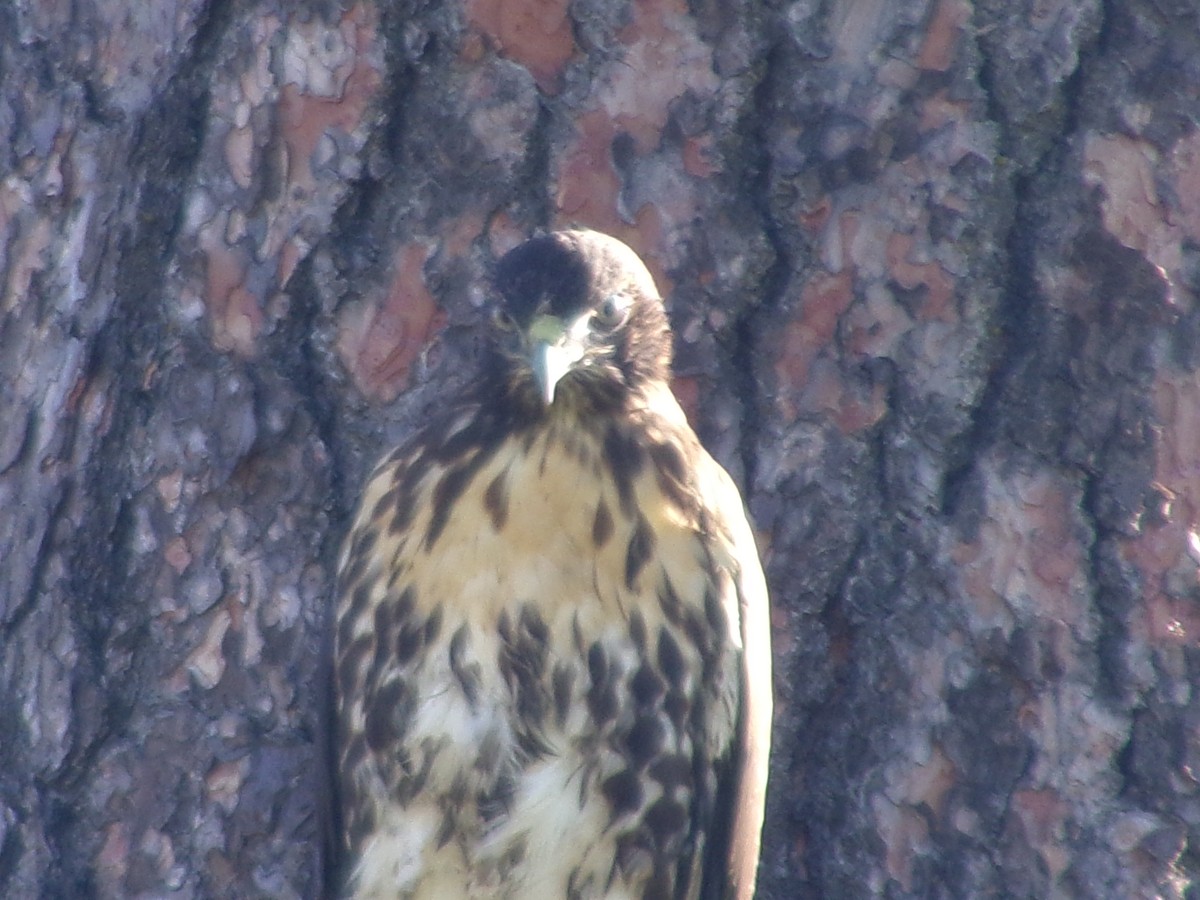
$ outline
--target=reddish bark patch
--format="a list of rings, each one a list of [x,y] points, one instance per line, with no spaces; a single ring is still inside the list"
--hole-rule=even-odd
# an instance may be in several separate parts
[[[918,318],[922,320],[937,320],[952,324],[957,317],[954,301],[954,284],[947,272],[936,262],[914,263],[909,258],[916,240],[911,235],[893,234],[887,242],[887,258],[890,273],[897,283],[909,291],[922,286],[926,292],[918,310]]]
[[[1065,871],[1070,858],[1069,849],[1066,845],[1066,827],[1070,808],[1057,791],[1051,789],[1017,790],[1013,795],[1011,810],[1020,826],[1028,845],[1038,850],[1054,880]]]
[[[689,92],[702,96],[715,94],[718,84],[712,65],[712,48],[699,39],[695,31],[696,22],[682,0],[639,0],[633,7],[633,19],[618,35],[627,50],[620,64],[609,68],[601,94],[602,101],[618,126],[632,137],[639,152],[647,153],[659,146],[672,102]]]
[[[775,373],[779,383],[779,401],[786,421],[794,421],[798,413],[798,398],[809,385],[812,365],[818,355],[832,340],[839,319],[853,301],[853,283],[848,271],[833,275],[823,273],[816,276],[802,289],[800,315],[784,326],[775,365]]]
[[[940,0],[925,33],[925,37],[918,55],[917,66],[921,69],[935,71],[945,71],[950,68],[957,54],[958,45],[970,16],[970,8],[960,0]]]
[[[340,318],[337,345],[338,355],[363,394],[379,402],[391,402],[405,386],[412,366],[424,351],[433,335],[444,325],[445,316],[424,283],[423,267],[430,251],[425,244],[413,243],[402,246],[397,252],[393,277],[386,295],[380,300],[363,302],[347,309]]]
[[[494,216],[487,224],[487,235],[488,245],[494,258],[498,259],[528,238],[528,233],[522,224],[517,221],[509,214],[502,210]]]
[[[206,254],[205,301],[211,325],[213,343],[219,349],[236,353],[244,357],[252,356],[256,350],[256,341],[262,329],[264,317],[259,298],[244,286],[249,263],[241,251],[227,246],[218,240],[201,241]]]
[[[1155,517],[1143,516],[1138,536],[1123,543],[1123,557],[1137,567],[1142,580],[1143,606],[1134,624],[1143,639],[1155,644],[1195,646],[1200,640],[1200,609],[1193,598],[1200,575],[1200,513],[1195,498],[1200,497],[1200,380],[1188,372],[1159,375],[1153,391],[1157,421],[1155,485],[1163,499]]]
[[[1192,131],[1189,135],[1179,140],[1171,152],[1170,169],[1175,185],[1175,201],[1178,206],[1178,214],[1171,217],[1179,222],[1189,236],[1195,239],[1200,239],[1200,131]]]
[[[296,188],[311,189],[315,183],[311,167],[311,158],[322,136],[331,128],[349,133],[359,125],[381,82],[380,72],[372,63],[367,52],[368,46],[375,38],[375,25],[372,12],[363,4],[358,4],[343,15],[343,31],[352,31],[356,49],[353,62],[341,67],[334,77],[343,85],[340,95],[333,97],[316,96],[302,91],[295,83],[283,84],[279,99],[279,132],[287,148],[291,182]]]
[[[564,156],[559,166],[557,182],[556,205],[561,219],[569,221],[573,220],[613,234],[624,225],[615,212],[621,183],[614,166],[611,150],[615,129],[612,121],[603,110],[593,110],[580,116],[576,121],[578,132],[577,139]]]
[[[1075,629],[1087,615],[1083,568],[1084,552],[1078,531],[1077,497],[1071,487],[1052,475],[1004,473],[988,467],[985,471],[987,516],[974,543],[955,548],[950,556],[958,565],[966,599],[970,600],[975,632],[997,627],[1006,631],[1019,619],[1035,618]]]
[[[710,133],[698,136],[686,138],[683,143],[682,152],[683,168],[688,174],[698,178],[708,178],[717,171],[717,166],[711,161],[710,156],[713,141]]]
[[[485,222],[483,214],[477,211],[468,211],[448,224],[444,232],[442,249],[445,254],[452,258],[463,256],[469,251],[471,245],[483,232]]]
[[[567,0],[468,0],[466,11],[468,22],[488,37],[502,55],[528,69],[543,92],[556,95],[561,88],[562,74],[575,49]]]
[[[795,216],[796,222],[811,236],[816,236],[825,228],[832,214],[833,208],[832,200],[828,195],[824,195],[814,206],[807,208],[798,207]]]

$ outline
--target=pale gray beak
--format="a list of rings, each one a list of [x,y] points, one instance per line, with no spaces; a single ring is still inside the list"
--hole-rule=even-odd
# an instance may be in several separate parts
[[[548,407],[554,402],[558,383],[584,355],[586,348],[585,338],[577,333],[577,328],[569,328],[557,317],[542,314],[533,321],[529,329],[529,362],[543,400]]]

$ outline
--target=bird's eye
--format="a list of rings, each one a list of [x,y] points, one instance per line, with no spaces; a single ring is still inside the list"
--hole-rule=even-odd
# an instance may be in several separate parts
[[[593,327],[602,330],[612,330],[624,323],[629,311],[629,298],[620,294],[613,294],[604,299],[592,314],[591,321]]]
[[[509,312],[500,306],[496,306],[492,308],[491,317],[492,326],[500,331],[507,332],[515,331],[517,327],[515,320]]]

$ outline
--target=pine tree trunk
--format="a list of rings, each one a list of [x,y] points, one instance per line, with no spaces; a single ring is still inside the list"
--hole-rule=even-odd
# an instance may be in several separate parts
[[[582,223],[618,235],[640,251],[667,295],[677,335],[676,389],[706,442],[742,484],[762,539],[774,600],[777,719],[760,897],[1166,897],[1184,895],[1198,870],[1200,557],[1200,8],[1183,0],[803,0],[789,5],[738,0],[471,0],[437,3],[18,1],[0,8],[0,466],[0,897],[318,897],[324,885],[327,620],[337,546],[369,463],[410,430],[471,370],[490,262],[536,228]]]

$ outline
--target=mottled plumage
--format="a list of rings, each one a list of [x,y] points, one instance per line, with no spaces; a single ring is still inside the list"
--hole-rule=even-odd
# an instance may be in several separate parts
[[[754,544],[734,482],[701,447],[668,387],[671,339],[663,307],[646,268],[625,244],[595,232],[577,231],[535,237],[500,260],[495,277],[494,340],[483,371],[463,397],[382,462],[370,478],[341,560],[336,645],[339,787],[348,896],[367,898],[749,898],[753,892],[766,774],[771,698],[766,589]]]

